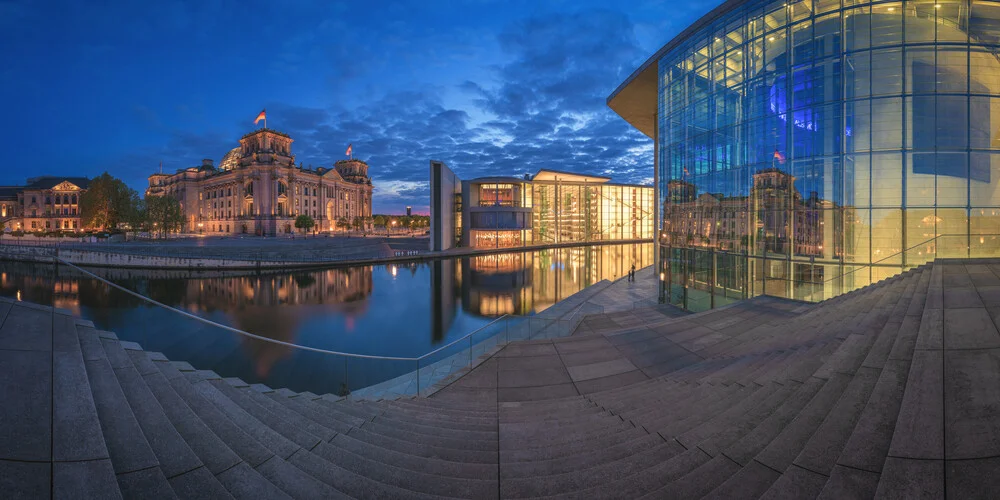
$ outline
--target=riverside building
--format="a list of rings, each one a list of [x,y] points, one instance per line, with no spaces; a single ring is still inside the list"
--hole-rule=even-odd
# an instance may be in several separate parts
[[[373,189],[367,163],[354,159],[337,161],[332,168],[305,168],[296,164],[291,149],[292,140],[288,135],[265,127],[244,135],[240,140],[240,146],[228,151],[216,167],[211,160],[203,160],[203,165],[179,170],[173,174],[156,173],[150,176],[146,194],[171,196],[179,200],[185,217],[184,232],[218,235],[250,234],[271,236],[295,232],[294,221],[300,215],[308,215],[316,220],[316,231],[332,231],[353,226],[356,218],[361,217],[370,225]]]
[[[814,301],[851,291],[937,257],[988,257],[1000,252],[1000,2],[975,0],[881,1],[801,0],[795,1],[729,0],[690,26],[645,62],[608,99],[608,105],[630,124],[654,140],[659,271],[661,299],[695,311],[762,294]]]
[[[83,177],[42,176],[28,179],[26,186],[14,186],[0,187],[0,221],[4,221],[5,231],[47,232],[52,231],[75,232],[82,230],[80,215],[80,198],[89,186],[90,179]]]
[[[431,250],[443,250],[458,246],[476,248],[515,248],[532,245],[644,240],[653,239],[653,187],[647,186],[610,183],[610,177],[579,174],[542,169],[533,176],[518,177],[483,177],[466,181],[460,180],[443,162],[431,161]]]

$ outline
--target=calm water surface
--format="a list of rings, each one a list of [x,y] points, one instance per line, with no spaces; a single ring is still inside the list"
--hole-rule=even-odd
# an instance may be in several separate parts
[[[577,247],[460,258],[421,263],[298,271],[258,272],[213,272],[95,269],[89,270],[115,283],[166,304],[248,332],[296,344],[343,352],[398,357],[419,357],[486,324],[502,314],[532,315],[600,280],[622,277],[633,263],[638,269],[652,263],[652,244]],[[239,377],[249,382],[319,394],[363,387],[413,370],[413,363],[351,360],[346,366],[344,358],[308,352],[253,339],[190,319],[130,296],[64,266],[59,267],[0,261],[0,294],[42,304],[54,304],[94,322],[97,328],[115,332],[120,339],[138,342],[147,350],[163,352],[169,359],[189,361],[195,368],[213,370],[221,375]]]

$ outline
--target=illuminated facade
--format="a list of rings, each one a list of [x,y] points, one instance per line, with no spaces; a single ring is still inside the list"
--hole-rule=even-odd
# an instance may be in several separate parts
[[[47,232],[52,231],[77,232],[82,230],[80,215],[80,198],[89,185],[90,179],[82,177],[68,177],[45,176],[28,179],[26,186],[0,187],[0,221],[4,221],[5,231]]]
[[[277,234],[294,232],[295,217],[307,214],[316,221],[315,231],[329,231],[353,227],[355,218],[370,218],[373,189],[366,162],[354,159],[337,161],[332,168],[307,169],[295,164],[295,157],[291,151],[292,138],[282,133],[268,129],[260,129],[247,134],[240,139],[240,146],[228,152],[216,168],[211,160],[204,160],[202,166],[179,170],[173,174],[152,174],[146,194],[172,196],[179,200],[185,217],[184,232],[221,235],[251,234],[272,236]]]
[[[637,244],[580,246],[545,249],[532,252],[502,253],[474,256],[460,259],[455,274],[460,277],[463,308],[478,315],[487,316],[499,316],[504,314],[525,315],[542,312],[562,300],[602,280],[613,280],[626,275],[633,264],[638,269],[653,264],[653,244]]]
[[[997,256],[1000,247],[1000,2],[971,0],[848,1],[834,0],[729,0],[687,29],[653,56],[608,98],[609,107],[655,141],[660,271],[664,299],[695,311],[762,294],[817,301],[869,284],[936,257]]]
[[[485,177],[467,181],[455,179],[449,182],[447,188],[433,188],[443,176],[434,174],[435,164],[446,169],[440,162],[432,162],[432,241],[438,251],[456,246],[478,248],[514,248],[532,245],[640,240],[653,239],[653,188],[649,186],[613,184],[608,177],[576,174],[543,169],[534,175],[523,179],[511,177]],[[448,232],[451,238],[434,236]]]

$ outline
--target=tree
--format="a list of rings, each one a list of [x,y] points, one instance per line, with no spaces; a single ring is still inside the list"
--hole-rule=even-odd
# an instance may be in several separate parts
[[[352,226],[356,229],[354,230],[359,230],[363,229],[364,225],[364,218],[360,216],[355,216],[352,222]]]
[[[5,228],[5,221],[1,220],[0,221],[0,239],[1,241],[4,234]]]
[[[346,230],[350,224],[350,223],[349,219],[345,216],[340,216],[337,220],[337,226]]]
[[[173,197],[165,196],[147,196],[144,205],[144,213],[142,219],[142,225],[146,227],[148,231],[162,238],[168,234],[178,232],[182,229],[184,222],[184,215],[179,201]]]
[[[373,219],[374,223],[373,221],[374,226],[379,227],[385,227],[386,225],[386,218],[382,215],[376,215]]]
[[[138,193],[121,181],[106,172],[91,181],[86,192],[80,196],[80,209],[82,226],[104,230],[117,230],[120,223],[130,220],[140,208],[140,199]]]
[[[308,232],[311,228],[315,226],[315,222],[313,218],[308,215],[304,214],[298,216],[295,220],[294,224],[295,228],[300,229],[304,233]]]

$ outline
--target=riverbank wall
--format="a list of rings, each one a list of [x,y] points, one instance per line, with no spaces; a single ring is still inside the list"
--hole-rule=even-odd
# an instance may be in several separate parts
[[[395,251],[389,248],[355,248],[337,258],[311,258],[305,259],[293,256],[284,257],[280,255],[258,258],[229,258],[214,256],[171,255],[171,251],[134,253],[105,245],[101,248],[87,249],[77,245],[71,248],[56,246],[0,245],[0,260],[6,260],[52,264],[59,260],[81,266],[119,268],[202,270],[297,269],[343,267],[409,262],[420,262],[448,258],[532,251],[583,246],[648,243],[653,240],[618,240],[612,241],[581,243],[577,242],[553,245],[536,245],[516,248],[486,249],[457,248],[439,252],[407,251]],[[275,252],[261,252],[261,255],[271,254]],[[187,249],[193,253],[197,249]]]

